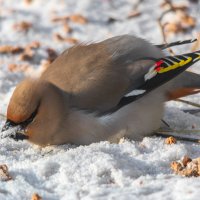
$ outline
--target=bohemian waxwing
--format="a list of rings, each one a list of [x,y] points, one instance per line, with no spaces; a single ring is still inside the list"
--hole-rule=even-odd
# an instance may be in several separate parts
[[[124,136],[135,140],[139,140],[146,136],[150,135],[160,127],[163,114],[164,104],[165,101],[196,93],[200,91],[200,82],[199,75],[189,72],[184,72],[190,65],[200,60],[200,51],[177,56],[165,56],[162,49],[175,45],[187,43],[192,41],[187,41],[161,45],[153,45],[143,39],[128,35],[124,35],[111,38],[101,42],[87,45],[78,45],[64,51],[47,69],[39,79],[34,79],[28,78],[21,82],[16,88],[10,100],[7,111],[7,121],[2,131],[6,130],[11,126],[17,126],[16,132],[10,135],[16,139],[27,139],[32,142],[42,146],[54,144],[62,144],[67,143],[87,145],[88,144],[105,140],[115,141],[119,138]],[[19,131],[19,129],[25,129],[23,136]]]

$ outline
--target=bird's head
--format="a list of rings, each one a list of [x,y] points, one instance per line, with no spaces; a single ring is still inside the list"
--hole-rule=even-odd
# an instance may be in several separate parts
[[[58,144],[63,143],[63,138],[56,137],[56,133],[57,135],[61,129],[64,119],[67,114],[67,100],[62,91],[54,85],[46,81],[43,81],[39,79],[24,79],[16,88],[10,100],[7,110],[7,120],[5,125],[2,130],[3,131],[7,130],[11,127],[15,126],[19,126],[21,130],[24,130],[22,134],[18,132],[14,138],[19,139],[27,139],[34,143],[41,145]]]

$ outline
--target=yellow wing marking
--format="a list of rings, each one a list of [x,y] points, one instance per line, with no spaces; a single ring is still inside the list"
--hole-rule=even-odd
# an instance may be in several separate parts
[[[199,56],[195,58],[194,61],[199,60],[200,58],[200,57],[199,53],[195,53]]]
[[[159,73],[163,73],[167,72],[171,70],[173,70],[179,67],[181,67],[187,64],[192,61],[192,57],[188,57],[187,60],[182,60],[179,62],[174,62],[174,64],[169,66],[165,68],[161,68],[158,72]]]

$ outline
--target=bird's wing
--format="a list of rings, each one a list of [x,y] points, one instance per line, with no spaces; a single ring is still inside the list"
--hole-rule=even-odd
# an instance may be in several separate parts
[[[105,112],[111,109],[117,105],[121,105],[129,99],[123,96],[136,89],[141,89],[141,86],[147,87],[148,86],[153,89],[153,86],[158,87],[154,80],[157,77],[150,81],[144,81],[144,77],[152,65],[165,55],[163,54],[161,49],[140,38],[128,35],[124,35],[111,38],[102,42],[88,45],[78,45],[66,51],[51,64],[44,73],[41,78],[47,80],[66,92],[70,94],[70,103],[75,107],[99,113]],[[159,80],[163,78],[159,76]]]
[[[153,64],[152,60],[140,60],[140,58],[149,57],[159,58],[163,56],[162,51],[158,48],[144,40],[133,36],[126,35],[122,36],[118,36],[101,42],[87,45],[78,45],[65,52],[54,61],[47,69],[44,73],[41,78],[46,80],[54,84],[70,95],[70,103],[76,108],[88,110],[92,112],[103,112],[116,106],[124,95],[133,89],[138,87],[142,81],[143,76],[146,70]]]
[[[200,60],[200,50],[195,52],[181,55],[164,57],[160,59],[158,59],[155,63],[147,72],[144,76],[143,79],[143,83],[135,90],[135,94],[133,95],[127,95],[122,98],[117,106],[110,111],[108,112],[113,112],[130,103],[142,97],[146,94],[158,87],[169,81],[175,77]],[[134,93],[134,90],[131,92]]]

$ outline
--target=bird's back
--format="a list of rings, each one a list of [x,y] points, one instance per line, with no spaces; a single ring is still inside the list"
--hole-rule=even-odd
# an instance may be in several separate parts
[[[143,79],[143,77],[146,72],[145,68],[150,68],[153,62],[149,60],[140,60],[140,58],[147,57],[152,57],[157,58],[162,56],[161,50],[145,41],[133,36],[125,35],[123,36],[118,36],[99,43],[84,45],[78,45],[71,48],[62,53],[50,66],[44,73],[41,78],[51,82],[66,92],[70,95],[70,101],[72,105],[78,108],[94,111],[103,112],[110,109],[118,103],[123,96],[131,90],[137,87]]]

